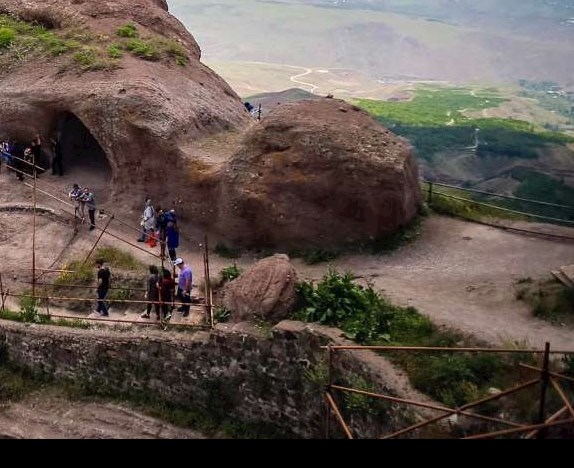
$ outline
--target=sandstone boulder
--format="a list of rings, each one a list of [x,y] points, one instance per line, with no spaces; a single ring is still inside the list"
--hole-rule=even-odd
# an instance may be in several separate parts
[[[296,288],[297,280],[296,272],[291,264],[287,255],[278,254],[259,261],[241,276],[227,285],[223,293],[223,304],[231,313],[231,320],[237,322],[250,320],[256,317],[262,318],[270,322],[275,323],[287,318],[295,305],[297,298]]]
[[[219,224],[235,242],[246,246],[277,245],[313,245],[320,247],[366,241],[397,230],[415,217],[421,201],[418,168],[410,146],[407,141],[394,135],[365,112],[340,100],[322,99],[284,104],[274,110],[247,134],[240,149],[229,161],[223,174],[223,178]]]

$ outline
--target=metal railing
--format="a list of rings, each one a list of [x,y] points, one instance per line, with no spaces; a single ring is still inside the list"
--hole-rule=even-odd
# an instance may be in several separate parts
[[[574,382],[574,378],[550,370],[550,355],[574,355],[574,350],[552,350],[547,342],[544,350],[509,349],[499,348],[463,348],[384,346],[325,346],[321,348],[327,350],[328,378],[324,396],[326,404],[325,435],[327,439],[332,436],[331,421],[333,416],[344,436],[348,439],[356,438],[355,433],[343,416],[342,406],[337,402],[339,393],[353,394],[403,405],[434,410],[441,414],[388,434],[382,435],[381,439],[388,439],[406,435],[455,415],[493,424],[500,424],[511,428],[464,436],[463,439],[486,439],[525,433],[524,439],[545,438],[547,429],[555,426],[570,425],[574,428],[574,401],[559,381]],[[539,374],[538,376],[491,395],[455,408],[444,405],[418,401],[339,385],[334,382],[335,359],[340,352],[366,351],[391,352],[402,351],[413,352],[486,353],[533,354],[542,356],[542,363],[540,367],[519,363],[519,367]],[[479,406],[505,398],[538,385],[540,390],[536,421],[524,422],[517,422],[501,417],[495,417],[478,413],[475,409]],[[548,392],[555,391],[564,406],[553,414],[547,415]]]
[[[494,210],[513,215],[520,218],[536,220],[569,227],[574,227],[574,206],[550,203],[546,202],[490,192],[456,186],[434,181],[423,180],[423,182],[427,187],[425,191],[427,195],[427,202],[432,208],[435,197],[440,197]],[[535,213],[531,211],[520,210],[498,205],[492,202],[486,202],[477,200],[470,197],[463,197],[448,193],[440,188],[447,189],[451,191],[458,191],[470,194],[476,194],[485,197],[497,198],[503,200],[507,200],[523,204],[552,209],[559,212],[563,212],[569,217],[560,217],[562,218]]]

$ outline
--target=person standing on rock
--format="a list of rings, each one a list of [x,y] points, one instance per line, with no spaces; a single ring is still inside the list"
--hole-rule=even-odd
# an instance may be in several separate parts
[[[155,228],[158,233],[158,239],[160,243],[160,256],[163,260],[165,258],[166,246],[166,232],[168,221],[166,217],[166,213],[160,208],[158,208],[158,212],[156,218],[156,224]]]
[[[179,307],[177,310],[183,312],[183,317],[187,317],[189,314],[191,298],[192,281],[193,277],[191,268],[185,264],[182,258],[177,258],[174,262],[174,266],[179,268],[177,297],[179,302],[186,304]]]
[[[98,269],[97,278],[98,282],[97,287],[97,299],[98,299],[96,311],[102,316],[108,316],[109,312],[104,300],[107,294],[110,287],[110,283],[111,275],[110,271],[108,267],[104,265],[104,259],[99,259],[95,262]]]

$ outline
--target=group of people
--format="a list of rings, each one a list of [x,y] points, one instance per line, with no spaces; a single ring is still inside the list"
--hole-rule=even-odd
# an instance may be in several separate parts
[[[140,223],[141,227],[141,234],[137,241],[140,242],[146,242],[152,239],[154,246],[156,240],[160,242],[161,257],[166,258],[165,252],[167,248],[169,257],[172,262],[177,259],[177,254],[176,250],[179,246],[179,231],[176,213],[174,209],[166,211],[158,207],[157,212],[153,205],[151,198],[146,197],[145,204]]]
[[[26,174],[32,176],[36,171],[36,175],[42,174],[47,166],[45,162],[47,159],[43,150],[41,137],[38,135],[26,145],[16,140],[4,141],[0,141],[0,168],[3,161],[10,169],[14,171],[18,180],[23,181]],[[52,154],[52,174],[62,176],[64,174],[62,161],[63,155],[61,145],[57,139],[51,138],[50,142]]]
[[[157,320],[169,320],[174,308],[173,304],[176,300],[182,304],[177,310],[185,317],[189,316],[191,300],[191,293],[193,281],[193,276],[191,268],[181,258],[177,258],[172,264],[179,269],[177,286],[170,270],[162,267],[161,275],[157,266],[150,264],[146,292],[144,297],[147,302],[146,310],[140,317],[149,319],[154,308]],[[97,278],[97,306],[96,311],[101,316],[109,316],[109,309],[105,301],[111,282],[111,272],[102,259],[98,259],[95,264],[98,269]]]
[[[83,224],[85,221],[85,211],[87,207],[90,223],[89,231],[95,229],[95,216],[96,206],[94,194],[90,190],[88,187],[81,188],[78,184],[74,184],[68,195],[69,199],[75,203],[75,217]]]

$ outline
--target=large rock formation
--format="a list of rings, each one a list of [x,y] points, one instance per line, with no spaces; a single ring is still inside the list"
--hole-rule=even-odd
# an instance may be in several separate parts
[[[281,105],[246,135],[241,148],[229,162],[224,172],[219,223],[235,242],[249,246],[262,245],[314,245],[318,247],[367,241],[396,230],[414,218],[421,201],[417,166],[409,144],[383,127],[365,112],[342,101],[326,98]]]
[[[168,13],[165,0],[0,0],[0,17],[4,40],[0,45],[0,138],[9,137],[30,141],[37,133],[46,138],[63,133],[66,165],[83,158],[88,179],[102,165],[110,166],[111,186],[100,187],[123,212],[140,208],[145,193],[164,206],[180,199],[178,209],[181,222],[201,232],[213,233],[222,241],[243,246],[321,246],[367,241],[404,225],[415,216],[420,199],[416,164],[408,145],[357,108],[331,98],[280,105],[257,124],[232,89],[210,69],[200,63],[201,54],[198,45],[182,24]],[[34,24],[42,24],[48,32],[29,28]],[[202,141],[211,142],[211,151],[204,152]],[[15,32],[13,43],[6,32],[7,27]],[[12,17],[29,24],[12,24]]]
[[[185,169],[186,154],[182,148],[190,140],[220,131],[244,126],[249,120],[240,100],[230,87],[216,74],[200,63],[200,48],[182,24],[167,12],[165,0],[126,0],[104,1],[64,0],[0,0],[0,12],[27,21],[39,23],[47,27],[52,35],[67,42],[59,53],[45,41],[38,41],[37,49],[11,61],[11,50],[0,51],[4,58],[0,63],[0,135],[29,140],[38,133],[48,137],[61,129],[61,117],[72,115],[81,121],[104,151],[112,169],[114,194],[144,185],[159,199],[168,192],[167,180]],[[126,48],[131,39],[140,39],[161,51],[151,60],[145,60],[125,49],[120,59],[110,58],[109,47],[121,42]],[[135,25],[137,38],[118,37],[117,30],[129,23]],[[148,51],[144,48],[137,53],[144,55]]]

